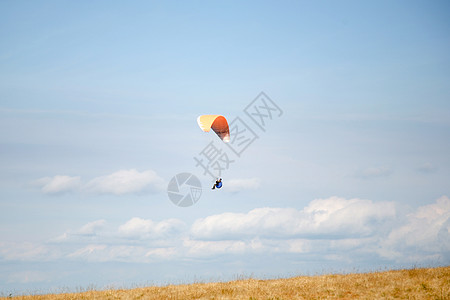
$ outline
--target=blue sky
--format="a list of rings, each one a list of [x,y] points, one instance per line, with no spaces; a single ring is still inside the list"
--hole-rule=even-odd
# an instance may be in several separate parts
[[[450,84],[450,5],[445,1],[320,1],[176,2],[135,2],[129,5],[118,1],[73,2],[67,1],[1,1],[0,6],[0,238],[0,289],[3,294],[57,291],[65,288],[123,286],[188,282],[196,280],[229,280],[240,276],[275,277],[332,272],[360,271],[402,267],[448,265],[450,261]],[[222,175],[225,186],[219,191],[208,191],[212,181],[195,166],[194,159],[211,141],[229,152],[213,133],[203,133],[195,120],[201,114],[223,114],[230,121],[240,116],[259,137]],[[170,201],[165,189],[172,176],[182,172],[195,173],[205,189],[199,201],[191,207],[179,208]],[[284,113],[272,119],[263,133],[243,111],[263,90]]]

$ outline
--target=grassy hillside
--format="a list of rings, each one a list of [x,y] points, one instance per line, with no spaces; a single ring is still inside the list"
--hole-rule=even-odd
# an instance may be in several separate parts
[[[354,298],[373,299],[390,299],[394,298],[409,299],[450,299],[450,267],[443,267],[439,268],[416,269],[380,272],[361,274],[306,276],[295,277],[286,279],[264,280],[250,279],[219,283],[201,283],[186,285],[172,285],[161,287],[150,287],[127,290],[116,290],[92,291],[76,294],[64,294],[31,296],[13,297],[13,299],[49,299],[53,300],[60,299],[310,299],[339,298],[350,299]]]

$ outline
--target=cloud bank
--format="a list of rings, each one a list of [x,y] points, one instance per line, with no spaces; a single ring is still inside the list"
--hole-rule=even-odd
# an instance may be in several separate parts
[[[438,199],[432,204],[420,207],[414,212],[406,216],[407,222],[392,230],[383,244],[386,252],[381,253],[387,257],[404,261],[430,259],[430,260],[444,258],[449,264],[450,260],[450,199],[444,195]]]
[[[278,238],[347,238],[355,236],[361,237],[371,235],[377,230],[378,224],[395,217],[395,208],[393,203],[374,203],[368,200],[354,199],[347,200],[339,197],[332,197],[327,199],[318,199],[311,202],[308,206],[301,210],[290,208],[257,208],[245,214],[237,213],[224,213],[197,220],[192,226],[191,233],[196,239],[237,239],[251,237]]]
[[[113,226],[104,220],[96,220],[88,223],[75,230],[69,230],[59,237],[44,243],[0,243],[0,261],[26,261],[77,260],[93,262],[111,261],[149,263],[164,261],[178,262],[195,259],[209,259],[222,260],[229,256],[245,258],[264,257],[274,255],[296,261],[331,261],[349,264],[367,261],[382,261],[386,263],[414,264],[431,262],[445,264],[450,263],[450,199],[444,195],[431,204],[419,207],[408,214],[390,202],[375,202],[363,199],[348,199],[337,197],[313,200],[302,209],[268,207],[256,208],[245,213],[223,213],[200,218],[188,224],[178,219],[153,220],[135,217],[121,224]]]

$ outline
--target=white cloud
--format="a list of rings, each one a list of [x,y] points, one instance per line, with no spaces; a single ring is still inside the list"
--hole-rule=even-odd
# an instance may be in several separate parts
[[[128,170],[120,170],[109,175],[97,177],[93,179],[86,184],[85,189],[91,192],[102,194],[112,194],[119,195],[144,192],[145,191],[161,191],[164,187],[164,180],[151,170],[140,172],[134,169]]]
[[[65,257],[71,260],[76,260],[94,262],[108,262],[112,261],[142,263],[157,262],[163,260],[165,261],[178,258],[180,254],[180,249],[175,247],[158,247],[154,248],[137,245],[117,245],[95,244],[89,244],[70,253]]]
[[[152,249],[145,254],[146,257],[154,259],[170,259],[179,256],[179,252],[177,248],[175,247],[159,247],[161,248],[156,248]]]
[[[153,248],[137,245],[117,245],[95,244],[91,244],[76,250],[66,256],[67,258],[77,260],[96,262],[118,261],[125,262],[148,263],[154,261],[165,260],[173,258],[177,256],[177,249],[173,247],[165,247]]]
[[[207,257],[226,254],[244,254],[249,247],[247,242],[238,240],[207,241],[202,241],[186,239],[184,242],[183,246],[188,249],[187,254],[188,256],[203,257]]]
[[[434,203],[420,207],[414,212],[408,215],[406,223],[399,227],[393,229],[383,244],[382,255],[400,260],[403,260],[414,257],[418,261],[426,260],[429,257],[442,260],[447,263],[450,263],[450,199],[446,196],[442,196]],[[439,253],[439,258],[434,254]],[[415,256],[420,253],[418,257]]]
[[[148,259],[145,258],[148,248],[142,246],[122,245],[114,245],[107,248],[102,255],[103,255],[103,259],[111,261],[118,261],[139,262],[148,262]]]
[[[91,222],[90,222],[83,226],[78,230],[77,234],[84,235],[95,235],[98,230],[100,230],[105,227],[106,221],[102,219],[103,220],[99,220]]]
[[[68,232],[66,232],[61,235],[54,238],[52,238],[48,241],[51,243],[67,242],[68,241],[70,237],[70,233]]]
[[[254,190],[259,188],[260,186],[260,179],[258,178],[250,178],[248,179],[231,179],[226,182],[227,191],[236,192],[244,190]]]
[[[42,186],[42,192],[46,194],[61,194],[76,191],[81,185],[81,179],[78,175],[74,177],[62,175],[58,175],[53,177],[47,177],[39,179],[35,182],[38,185]]]
[[[105,229],[106,225],[106,221],[102,219],[103,220],[98,220],[87,223],[77,230],[73,231],[67,231],[63,234],[57,237],[50,240],[49,243],[61,243],[73,241],[78,241],[81,239],[88,239],[93,240],[99,237],[99,234]]]
[[[224,239],[236,239],[257,236],[276,238],[306,237],[311,238],[342,238],[357,235],[367,236],[374,233],[378,223],[395,217],[395,208],[393,203],[374,203],[368,200],[354,199],[348,200],[336,197],[325,199],[318,199],[313,201],[302,210],[291,208],[256,208],[245,214],[241,213],[225,213],[211,216],[198,220],[192,225],[191,232],[194,238],[211,240]]]
[[[54,253],[51,253],[51,249],[45,245],[28,242],[11,242],[7,243],[0,243],[0,260],[15,261],[45,261],[50,260],[55,258]]]
[[[68,255],[67,257],[72,258],[84,258],[87,260],[91,260],[93,257],[96,260],[104,261],[105,257],[102,255],[103,251],[108,247],[106,245],[98,244],[91,244],[93,245],[88,245],[69,254]]]
[[[48,177],[40,178],[32,183],[40,187],[43,193],[52,195],[68,193],[69,192],[84,192],[98,194],[112,194],[116,195],[135,194],[150,192],[156,192],[164,190],[165,186],[164,179],[158,176],[155,171],[149,170],[143,171],[141,172],[134,169],[128,170],[120,170],[108,175],[97,177],[84,184],[80,176],[73,176],[59,175],[52,177]]]
[[[221,256],[229,254],[236,255],[244,255],[248,254],[253,255],[269,255],[273,253],[281,254],[300,253],[305,253],[311,249],[311,245],[310,241],[303,239],[275,239],[254,237],[246,239],[214,240],[201,240],[189,238],[184,239],[182,247],[185,252],[184,255],[188,257],[208,257]]]
[[[169,219],[158,222],[155,222],[149,219],[143,219],[136,217],[131,219],[127,222],[119,227],[118,232],[120,236],[128,238],[137,239],[150,239],[168,237],[175,235],[182,231],[185,227],[185,223],[177,219]]]

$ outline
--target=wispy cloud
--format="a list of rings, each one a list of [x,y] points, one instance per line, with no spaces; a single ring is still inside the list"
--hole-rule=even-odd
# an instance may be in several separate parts
[[[85,225],[78,230],[77,233],[77,234],[84,235],[92,235],[96,234],[97,231],[100,230],[105,227],[106,223],[106,221],[104,220],[98,220],[96,221],[90,222]]]
[[[43,244],[38,244],[30,242],[0,242],[0,260],[15,261],[44,261],[51,260],[57,258],[58,254],[58,249],[53,249]]]
[[[107,245],[99,244],[91,244],[93,245],[88,245],[71,253],[70,253],[66,256],[69,258],[83,258],[88,261],[105,261],[105,255],[104,257],[103,252],[107,247]]]
[[[44,194],[55,195],[78,192],[83,192],[97,194],[111,194],[116,195],[137,194],[151,192],[157,192],[162,191],[165,187],[165,180],[156,174],[153,170],[140,171],[133,169],[127,170],[120,170],[108,175],[100,176],[92,179],[84,184],[80,176],[57,175],[53,177],[47,177],[41,178],[33,182],[33,184],[39,186]]]
[[[53,177],[46,177],[39,179],[34,182],[35,185],[41,186],[43,193],[51,195],[69,193],[80,189],[81,185],[81,177],[77,176],[72,177],[65,175],[57,175]]]
[[[106,236],[104,232],[107,226],[107,223],[104,219],[93,221],[88,223],[76,230],[69,230],[57,237],[49,240],[50,243],[59,243],[70,242],[74,241],[79,242],[86,239],[91,241],[103,236],[104,237]]]
[[[119,227],[118,232],[120,236],[128,238],[139,239],[160,238],[169,237],[183,231],[185,228],[185,223],[177,219],[171,219],[163,220],[159,222],[155,222],[149,219],[144,219],[135,217]]]
[[[183,247],[187,250],[186,253],[187,256],[200,257],[206,258],[208,257],[226,254],[243,254],[248,251],[250,247],[246,241],[238,240],[230,240],[208,241],[203,241],[188,239],[184,241]]]
[[[164,180],[157,175],[155,171],[149,170],[141,172],[134,169],[128,170],[121,170],[108,175],[94,178],[86,184],[85,189],[90,192],[104,194],[112,194],[119,195],[144,192],[145,191],[162,190],[164,186]]]
[[[145,254],[145,257],[158,260],[162,259],[165,260],[170,259],[176,257],[180,256],[179,255],[178,249],[175,247],[161,247],[157,248],[154,248],[149,251]]]
[[[403,261],[424,259],[425,257],[436,258],[441,254],[446,262],[450,262],[450,199],[446,196],[442,196],[434,203],[420,207],[414,212],[406,216],[406,223],[398,227],[393,229],[383,244],[383,250],[386,250],[382,254],[390,258],[394,258]]]

